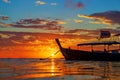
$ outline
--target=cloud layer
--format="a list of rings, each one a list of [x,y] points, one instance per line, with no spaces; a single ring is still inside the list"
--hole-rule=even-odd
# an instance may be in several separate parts
[[[92,19],[91,20],[93,21],[90,21],[90,23],[95,24],[107,24],[105,25],[119,24],[120,26],[120,11],[105,11],[107,12],[94,13],[90,15],[86,15],[80,14],[76,15],[80,18]]]
[[[91,14],[90,17],[93,17],[99,20],[104,20],[105,23],[112,24],[120,24],[120,11],[106,11],[108,12],[97,13]]]
[[[99,37],[100,29],[96,30],[92,30],[80,29],[75,29],[73,30],[68,30],[61,34],[59,33],[54,34],[52,33],[46,33],[30,32],[16,32],[4,31],[0,31],[0,44],[1,44],[0,46],[7,46],[22,45],[38,45],[42,44],[40,45],[45,45],[47,44],[49,40],[54,40],[56,38],[60,38],[64,40],[71,40],[71,39],[76,41],[77,43],[76,39],[87,41],[88,39],[90,40],[97,39],[95,38]],[[119,34],[120,34],[120,29],[116,30],[117,29],[108,29],[104,28],[103,30],[110,31],[112,35]],[[75,44],[70,44],[73,45]],[[69,45],[68,43],[67,45]]]
[[[16,22],[17,23],[12,25],[13,27],[26,28],[37,28],[47,30],[60,30],[64,27],[60,25],[65,24],[67,23],[61,20],[50,20],[42,19],[36,18],[38,19],[21,19],[20,21]]]

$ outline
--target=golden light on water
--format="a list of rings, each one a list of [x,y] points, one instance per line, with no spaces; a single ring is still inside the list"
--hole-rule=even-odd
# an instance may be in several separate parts
[[[54,59],[51,59],[51,75],[54,76],[55,74],[54,75],[55,70],[54,72],[55,66],[55,64]]]

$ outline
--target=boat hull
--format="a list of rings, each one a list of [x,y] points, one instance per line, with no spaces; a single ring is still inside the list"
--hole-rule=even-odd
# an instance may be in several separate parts
[[[114,54],[102,52],[91,52],[87,51],[75,50],[64,48],[63,49],[62,47],[61,52],[66,60],[77,60],[90,61],[120,61],[120,54]]]

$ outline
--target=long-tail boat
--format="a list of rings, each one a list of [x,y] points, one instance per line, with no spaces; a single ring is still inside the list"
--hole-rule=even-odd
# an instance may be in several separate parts
[[[80,50],[73,49],[69,48],[63,48],[58,38],[54,39],[56,40],[56,44],[57,43],[62,54],[66,60],[77,60],[92,61],[120,61],[120,49],[120,42],[116,41],[110,41],[96,42],[85,43],[77,44],[77,46],[91,46],[91,50],[90,51]],[[108,46],[107,49],[105,47],[104,50],[102,50],[98,51],[93,49],[93,45],[94,47],[96,45],[101,45]],[[115,49],[109,50],[109,46],[111,46],[112,45],[119,45],[118,47],[119,47],[118,49]]]
[[[110,45],[116,44],[120,44],[120,42],[113,41],[109,42],[103,42],[89,43],[85,43],[79,44],[76,46],[81,46],[88,45],[92,46],[91,49],[91,51],[79,50],[72,49],[68,48],[63,48],[61,44],[60,43],[59,39],[57,38],[55,39],[57,43],[62,54],[66,60],[85,60],[86,62],[86,60],[90,61],[88,60],[93,61],[120,61],[120,49],[108,50],[104,49],[103,51],[97,51],[93,50],[93,46],[96,45],[108,45],[108,49]]]

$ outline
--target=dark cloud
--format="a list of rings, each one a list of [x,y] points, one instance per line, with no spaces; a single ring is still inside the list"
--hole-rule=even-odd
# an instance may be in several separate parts
[[[82,2],[78,2],[76,5],[77,8],[84,8],[84,6]]]
[[[12,26],[22,28],[37,28],[47,30],[60,30],[64,27],[62,26],[61,26],[58,20],[50,20],[40,19],[36,18],[38,19],[21,19],[20,21],[16,22],[17,23],[12,25]]]
[[[104,30],[112,32],[110,33],[114,35],[115,35],[120,33],[120,30],[118,29],[114,29],[106,28],[101,29]]]
[[[80,29],[76,29],[72,30],[66,31],[66,33],[71,33],[82,32],[82,31],[85,32],[90,32],[94,30],[92,30]]]
[[[9,17],[4,15],[0,15],[0,27],[5,27],[6,26],[7,27],[12,25],[10,24],[7,23],[7,24],[1,21],[8,20],[9,18]]]
[[[87,37],[89,36],[89,38],[92,37],[92,38],[96,36],[98,36],[99,32],[99,30],[92,30],[80,29],[75,29],[73,30],[69,30],[64,33],[67,33],[72,34],[79,35]],[[91,35],[92,35],[92,36],[91,37]]]
[[[8,20],[10,18],[8,16],[0,15],[0,20]]]
[[[117,27],[117,29],[120,29],[120,27]]]
[[[74,9],[84,8],[84,4],[83,3],[79,1],[80,2],[75,3],[74,0],[65,0],[65,7],[66,7]]]
[[[90,15],[90,17],[92,17],[96,18],[97,21],[97,19],[100,20],[98,19],[104,20],[105,23],[116,24],[120,24],[120,11],[105,11],[107,12],[95,13]]]
[[[84,36],[85,39],[89,38],[87,39],[91,38],[94,38],[99,37],[100,31],[101,30],[109,31],[111,34],[115,35],[116,34],[120,34],[120,30],[116,29],[103,28],[103,29],[92,30],[80,29],[69,30],[64,33],[77,35]]]
[[[45,20],[37,18],[38,19],[22,19],[19,21],[15,23],[19,24],[42,24],[43,22],[47,22],[47,20]]]

